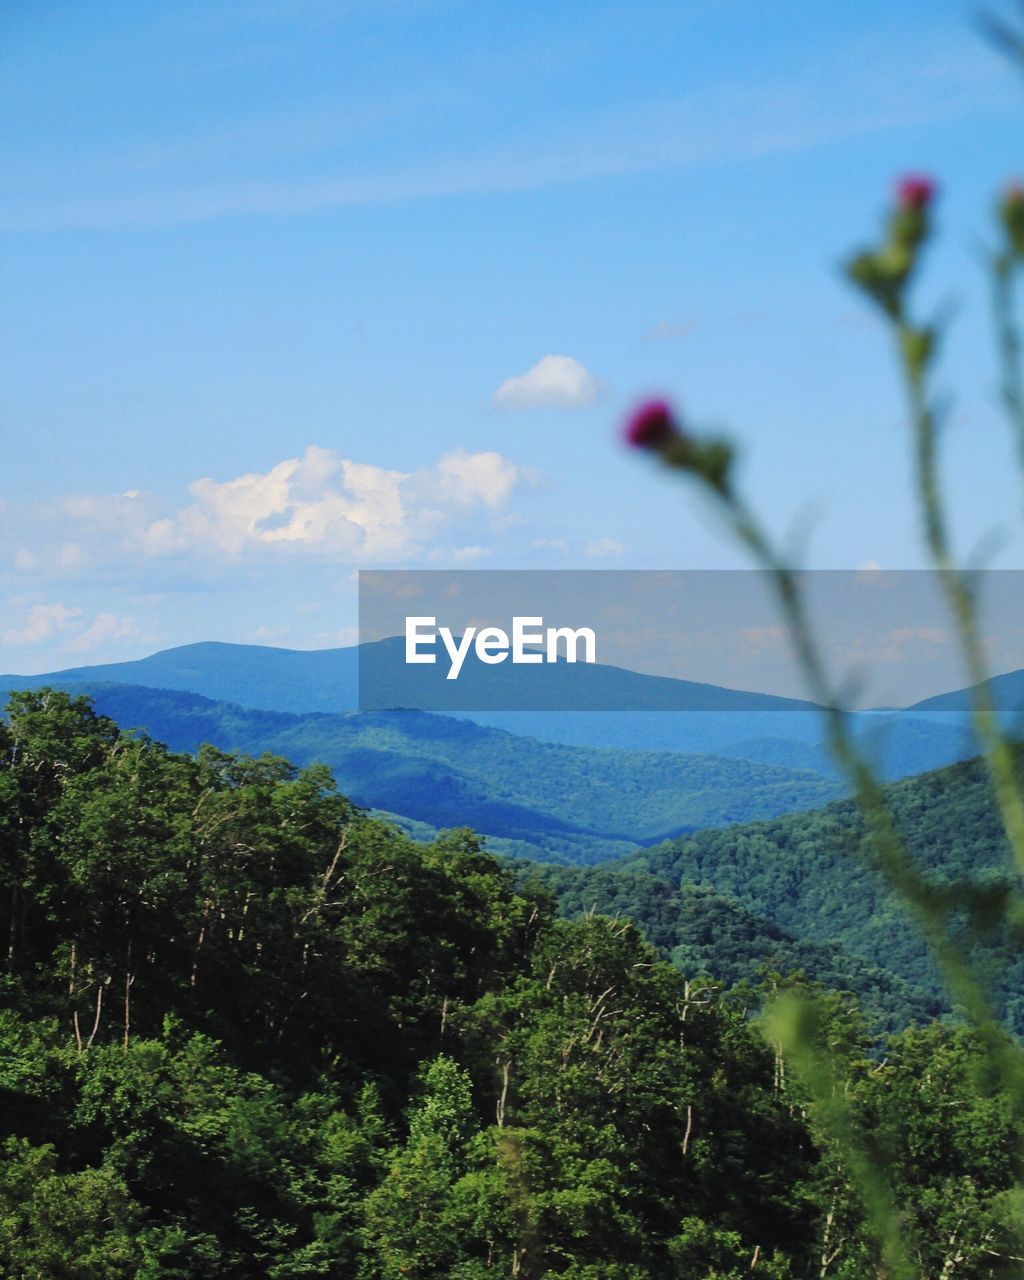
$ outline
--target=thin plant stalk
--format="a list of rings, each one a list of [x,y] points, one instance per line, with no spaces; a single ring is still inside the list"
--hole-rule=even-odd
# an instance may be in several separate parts
[[[882,787],[850,732],[847,717],[833,692],[808,620],[796,573],[782,561],[752,515],[739,498],[729,492],[723,499],[731,527],[772,578],[802,671],[814,699],[823,708],[830,751],[849,780],[869,828],[874,865],[890,888],[905,902],[936,961],[952,995],[981,1036],[1013,1102],[1016,1114],[1024,1121],[1024,1064],[1019,1053],[1011,1046],[967,955],[947,926],[949,906],[911,859],[895,826]]]
[[[813,1099],[824,1128],[831,1134],[842,1154],[842,1159],[860,1196],[870,1229],[880,1246],[890,1280],[916,1280],[917,1269],[911,1259],[903,1234],[901,1217],[888,1180],[862,1138],[834,1067],[831,1054],[818,1048],[805,1023],[814,1011],[814,1003],[788,993],[774,1000],[764,1014],[765,1032],[787,1055],[797,1076]]]
[[[992,297],[997,349],[1000,367],[1000,396],[1012,429],[1022,471],[1024,474],[1024,346],[1015,307],[1016,261],[1009,250],[994,254],[992,265]]]
[[[830,750],[849,780],[867,825],[869,862],[908,909],[935,960],[950,992],[979,1036],[1018,1121],[1024,1121],[1024,1062],[997,1019],[984,985],[950,926],[951,897],[932,885],[912,860],[894,823],[881,785],[850,731],[847,716],[836,697],[808,617],[797,573],[788,566],[730,481],[732,449],[722,440],[692,438],[680,432],[667,406],[656,402],[643,408],[630,422],[626,436],[634,445],[659,451],[663,462],[696,478],[717,504],[731,530],[768,575],[786,621],[799,664],[812,697],[823,708]],[[830,1091],[814,1087],[814,1092],[824,1098],[823,1119],[835,1121],[834,1133],[845,1154],[871,1227],[894,1278],[911,1275],[899,1218],[887,1181],[859,1145],[850,1118],[839,1115]],[[808,1080],[821,1086],[820,1070],[805,1054]]]
[[[982,639],[979,630],[975,597],[966,575],[956,566],[951,550],[939,480],[937,450],[938,424],[927,394],[926,379],[927,360],[916,362],[910,354],[914,349],[914,339],[919,333],[901,315],[895,324],[912,423],[916,477],[927,548],[955,623],[969,681],[972,723],[991,776],[995,796],[1019,876],[1024,874],[1024,802],[1017,775],[1013,749],[1002,729],[991,688]]]

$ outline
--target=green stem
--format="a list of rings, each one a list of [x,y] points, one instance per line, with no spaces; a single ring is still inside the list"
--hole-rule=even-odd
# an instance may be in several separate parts
[[[1014,260],[1008,252],[996,256],[993,262],[993,309],[1000,362],[1001,382],[1000,390],[1003,403],[1013,431],[1022,469],[1024,471],[1024,350],[1014,304]]]
[[[782,561],[750,512],[735,494],[722,497],[735,532],[773,579],[810,693],[825,711],[829,748],[851,783],[870,832],[870,862],[890,889],[903,900],[935,959],[949,991],[979,1035],[1018,1120],[1024,1121],[1024,1063],[1018,1050],[1005,1033],[966,952],[954,939],[948,924],[950,905],[922,874],[906,850],[892,818],[883,789],[856,744],[830,682],[812,632],[795,572]],[[859,1183],[865,1206],[880,1232],[879,1241],[888,1252],[893,1249],[891,1230],[895,1209],[882,1203],[877,1178],[862,1179],[856,1159],[850,1166]]]
[[[942,589],[956,624],[968,676],[973,727],[988,767],[1000,815],[1009,841],[1018,873],[1024,876],[1024,803],[1017,777],[1013,750],[1001,728],[992,692],[977,620],[974,597],[965,575],[956,567],[950,547],[938,477],[936,419],[927,397],[923,370],[914,369],[905,356],[908,327],[903,319],[897,321],[897,334],[913,427],[918,490],[924,522],[926,543]]]
[[[736,532],[773,578],[795,644],[797,656],[813,697],[825,710],[829,749],[851,782],[872,834],[876,867],[888,884],[909,906],[953,994],[1006,1070],[1002,1074],[1020,1115],[1024,1116],[1024,1082],[1019,1057],[1009,1046],[980,981],[973,974],[969,960],[950,935],[944,919],[949,909],[908,855],[894,824],[881,786],[858,749],[831,686],[809,624],[795,573],[782,563],[752,517],[735,497],[728,502]]]
[[[765,1012],[767,1034],[786,1052],[798,1077],[813,1098],[823,1126],[835,1142],[860,1196],[871,1231],[880,1244],[890,1280],[914,1280],[918,1273],[911,1260],[903,1237],[901,1219],[891,1187],[878,1162],[868,1150],[836,1073],[829,1050],[819,1048],[801,1025],[803,1014],[813,1008],[813,1003],[789,995],[778,998]]]

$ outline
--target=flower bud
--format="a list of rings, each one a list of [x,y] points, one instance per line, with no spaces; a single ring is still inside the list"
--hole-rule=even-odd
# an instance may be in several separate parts
[[[898,182],[896,188],[897,204],[900,210],[923,212],[930,206],[936,194],[936,185],[933,179],[925,175],[907,175]]]
[[[929,228],[929,210],[936,193],[936,187],[932,179],[922,176],[909,176],[898,182],[896,190],[896,205],[891,217],[890,230],[890,245],[888,251],[895,274],[909,275],[913,268],[916,252],[927,236]]]
[[[681,434],[670,406],[666,401],[654,400],[641,404],[634,412],[627,421],[624,434],[627,442],[635,448],[660,449]]]

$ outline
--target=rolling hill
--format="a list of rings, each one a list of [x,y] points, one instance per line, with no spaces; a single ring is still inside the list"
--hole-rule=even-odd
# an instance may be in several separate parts
[[[395,814],[432,828],[471,825],[503,851],[562,862],[592,863],[688,830],[730,824],[819,805],[840,793],[839,783],[814,774],[720,757],[563,746],[520,737],[466,720],[413,711],[305,715],[252,709],[171,690],[61,681],[61,688],[93,697],[97,709],[126,727],[141,729],[176,750],[193,751],[203,743],[256,755],[269,750],[300,765],[318,761],[330,765],[341,789],[360,805]]]
[[[518,865],[523,882],[542,885],[554,894],[561,914],[574,919],[592,912],[633,920],[651,943],[688,978],[707,977],[724,987],[760,981],[766,973],[800,974],[828,989],[855,992],[864,1012],[883,1030],[896,1031],[914,1021],[924,1022],[944,1012],[943,1001],[933,992],[846,951],[838,943],[810,942],[743,906],[738,900],[692,884],[671,885],[668,881],[634,868],[553,866],[522,863]]]
[[[703,831],[633,853],[612,868],[644,871],[672,885],[698,885],[734,901],[808,944],[840,947],[869,964],[891,971],[934,999],[941,993],[936,971],[906,913],[858,854],[867,834],[855,803],[844,799],[815,812],[797,813],[725,830]],[[887,786],[887,795],[894,819],[912,855],[936,883],[997,886],[1007,876],[1007,845],[982,761],[972,760]],[[1024,958],[1017,942],[989,938],[983,945],[1007,1019],[1016,1031],[1024,1034]]]
[[[1024,709],[1024,670],[1019,670],[992,677],[988,682],[990,693],[1003,721],[1008,725],[1021,725]],[[947,721],[955,717],[964,717],[969,715],[973,688],[966,687],[923,700],[908,708],[906,714],[917,717]]]

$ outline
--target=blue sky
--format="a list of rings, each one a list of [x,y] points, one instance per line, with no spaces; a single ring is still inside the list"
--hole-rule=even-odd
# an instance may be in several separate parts
[[[696,424],[724,424],[743,445],[743,479],[773,528],[796,539],[810,567],[917,567],[921,562],[907,486],[903,410],[883,332],[840,281],[836,261],[875,230],[894,176],[910,168],[937,174],[942,233],[921,288],[922,305],[957,304],[943,376],[957,397],[946,440],[946,472],[965,554],[991,533],[1001,566],[1022,567],[1021,485],[994,401],[985,284],[977,265],[995,190],[1022,163],[1023,86],[974,32],[970,7],[938,0],[860,3],[742,0],[564,4],[471,0],[205,0],[201,3],[8,3],[0,4],[3,468],[0,486],[0,670],[29,671],[136,656],[172,644],[207,638],[311,647],[352,641],[358,567],[732,567],[744,563],[682,488],[621,448],[617,422],[640,394],[670,392]]]

